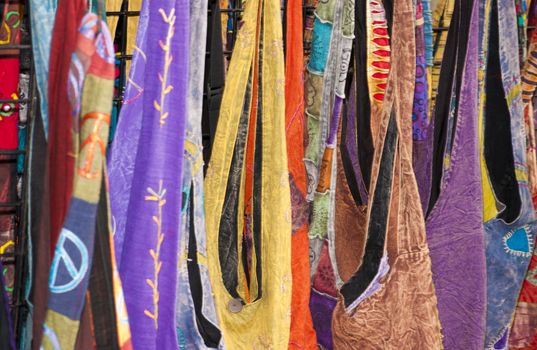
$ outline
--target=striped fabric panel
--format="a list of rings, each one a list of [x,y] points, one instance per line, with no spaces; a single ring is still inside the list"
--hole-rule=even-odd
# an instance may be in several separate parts
[[[525,105],[530,104],[532,98],[535,92],[537,85],[537,31],[534,31],[531,38],[530,45],[528,52],[527,59],[523,69],[523,73],[521,78],[522,82],[521,89],[522,87],[522,97]]]

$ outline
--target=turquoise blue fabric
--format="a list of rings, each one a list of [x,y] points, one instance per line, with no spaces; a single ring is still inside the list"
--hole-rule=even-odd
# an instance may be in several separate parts
[[[316,16],[315,20],[313,33],[312,46],[308,68],[311,72],[320,73],[324,72],[328,55],[330,45],[330,41],[332,30],[332,24],[328,22],[325,23],[321,22]]]
[[[432,16],[431,5],[430,0],[422,0],[423,12],[424,23],[425,45],[427,66],[433,66],[433,37],[432,20]]]

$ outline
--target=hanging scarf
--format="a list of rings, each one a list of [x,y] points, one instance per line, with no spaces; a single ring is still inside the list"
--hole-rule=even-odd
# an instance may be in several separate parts
[[[179,238],[182,181],[181,176],[182,155],[184,143],[184,120],[186,111],[185,92],[187,88],[188,64],[188,32],[189,7],[187,1],[167,2],[143,2],[133,66],[110,158],[110,178],[112,209],[115,226],[116,255],[123,283],[132,331],[134,348],[148,349],[177,347],[177,331],[175,325],[176,290],[177,276],[177,253]],[[131,261],[144,261],[143,268]]]
[[[71,59],[68,92],[73,120],[74,150],[77,159],[73,195],[57,244],[50,272],[48,309],[44,326],[44,334],[43,345],[45,349],[54,349],[59,347],[69,349],[74,347],[79,325],[79,321],[85,302],[92,262],[95,234],[95,225],[97,206],[99,199],[112,105],[114,61],[114,56],[112,40],[105,23],[94,14],[88,13],[82,18],[75,52]]]
[[[393,6],[392,64],[385,102],[384,112],[381,116],[373,161],[371,186],[367,220],[367,235],[362,264],[354,274],[341,288],[332,324],[335,349],[392,349],[410,348],[415,349],[441,349],[441,339],[430,263],[425,235],[425,229],[416,182],[412,170],[412,157],[411,152],[412,134],[411,119],[403,117],[412,114],[412,95],[407,91],[413,91],[415,68],[414,13],[411,1],[396,1]],[[412,293],[400,293],[404,290],[413,289]]]
[[[456,53],[468,48],[464,56],[455,59],[453,66],[457,69],[465,69],[459,82],[447,65],[443,66],[440,81],[439,92],[447,95],[437,97],[436,121],[438,125],[449,116],[442,107],[445,101],[456,100],[458,105],[454,128],[454,136],[455,142],[451,151],[451,161],[449,169],[444,171],[442,178],[441,191],[437,200],[427,219],[427,236],[432,263],[433,279],[438,300],[438,307],[445,349],[473,349],[481,348],[484,341],[486,295],[484,243],[482,217],[482,202],[480,178],[478,139],[478,124],[476,119],[478,104],[477,56],[478,52],[479,20],[478,1],[468,3],[456,2],[454,16],[445,50],[445,57],[456,56]],[[455,90],[450,88],[453,84],[461,85],[460,95],[452,95]],[[436,137],[446,138],[445,134],[437,134]],[[458,258],[452,258],[455,251]],[[439,147],[435,152],[443,152]]]
[[[332,337],[329,325],[337,293],[336,288],[339,279],[335,266],[333,238],[335,187],[335,168],[337,132],[344,99],[344,91],[352,44],[353,24],[352,18],[353,4],[345,0],[335,0],[319,4],[316,10],[316,20],[314,25],[311,58],[307,68],[308,76],[306,83],[307,98],[306,107],[308,130],[305,163],[309,179],[307,200],[313,201],[309,237],[312,284],[312,297],[310,306],[319,344],[330,349],[332,342]]]
[[[283,49],[279,2],[253,0],[245,3],[242,26],[239,31],[228,73],[213,149],[220,150],[212,154],[205,182],[207,219],[208,263],[218,315],[226,347],[230,349],[251,348],[287,348],[289,340],[292,271],[291,266],[291,245],[292,219],[285,138],[284,84]]]
[[[33,58],[38,91],[40,96],[40,108],[41,116],[44,124],[45,138],[48,134],[48,88],[47,90],[49,68],[50,46],[57,4],[57,0],[31,0],[30,2],[31,12],[30,10]]]
[[[513,1],[493,0],[490,23],[490,32],[486,81],[485,127],[484,140],[485,158],[496,200],[500,210],[498,215],[485,223],[487,270],[487,319],[485,345],[486,349],[503,349],[507,347],[511,320],[512,320],[518,295],[532,254],[535,231],[534,222],[535,216],[528,187],[528,179],[523,132],[523,109],[520,91],[519,69],[516,42],[510,39],[515,38],[517,29],[515,8]]]
[[[34,304],[32,349],[38,349],[42,341],[43,325],[46,315],[48,285],[45,276],[49,277],[49,269],[57,239],[65,219],[73,188],[73,180],[75,165],[73,154],[72,121],[70,103],[67,95],[68,75],[70,67],[71,55],[75,50],[79,26],[86,10],[86,2],[81,0],[73,1],[59,0],[50,45],[48,85],[47,90],[48,102],[48,139],[46,156],[46,161],[41,170],[45,168],[42,202],[39,208],[39,240],[35,241],[35,249],[33,253],[36,261],[34,274],[35,280],[32,285],[33,293],[32,299]],[[34,160],[39,154],[40,150],[35,150]],[[48,242],[50,246],[44,247],[43,242]],[[42,120],[44,129],[46,120]]]
[[[306,20],[306,28],[304,36],[306,41],[311,40],[311,49],[305,73],[305,110],[307,134],[305,141],[304,160],[308,178],[307,200],[311,201],[318,179],[318,168],[321,163],[321,140],[325,138],[327,120],[321,118],[321,111],[323,87],[323,78],[328,56],[333,25],[335,0],[319,3],[315,10],[314,15]],[[322,237],[312,237],[312,227],[310,224],[309,229],[310,273],[313,278],[316,271],[324,271],[318,274],[317,282],[323,282],[323,277],[332,296],[322,293],[326,290],[312,279],[312,286],[310,304],[312,320],[316,333],[318,342],[321,346],[330,347],[332,342],[330,326],[332,311],[335,305],[335,282],[331,263],[329,259],[327,243]],[[321,254],[323,258],[323,264],[320,266]],[[311,31],[307,28],[312,27]]]
[[[509,347],[513,349],[531,349],[537,346],[537,281],[535,278],[537,271],[537,251],[534,247],[533,253],[517,304],[516,311],[511,332],[509,339]],[[527,59],[524,65],[522,77],[522,97],[524,104],[524,116],[526,136],[526,151],[529,179],[530,190],[532,194],[534,207],[537,208],[537,181],[536,174],[537,168],[535,162],[535,135],[533,113],[533,105],[532,101],[537,84],[535,80],[535,75],[537,72],[537,32],[533,31],[530,42]]]
[[[111,209],[116,257],[118,268],[121,268],[123,245],[125,238],[127,215],[131,195],[130,190],[132,186],[138,146],[140,141],[140,133],[143,118],[140,112],[143,105],[143,99],[144,86],[143,82],[147,57],[145,53],[147,49],[147,29],[149,17],[149,2],[144,0],[140,13],[136,44],[136,48],[133,53],[133,67],[129,75],[120,116],[124,115],[129,116],[129,120],[120,118],[116,127],[116,134],[110,150],[110,155],[107,161],[109,172]],[[136,114],[136,118],[131,116]]]
[[[221,338],[220,330],[216,326],[217,322],[208,271],[206,245],[205,216],[203,205],[203,161],[201,124],[204,69],[205,49],[205,42],[207,27],[207,1],[190,0],[190,42],[189,71],[187,101],[187,108],[183,169],[182,226],[179,244],[179,257],[177,287],[177,298],[176,313],[177,335],[179,348],[194,348],[199,349],[219,347]]]
[[[71,54],[75,50],[78,33],[77,29],[86,11],[86,5],[84,0],[59,0],[51,44],[48,86],[49,107],[48,168],[50,194],[50,218],[51,252],[52,255],[68,209],[73,187],[75,160],[73,155],[74,145],[71,131],[73,122],[70,108],[66,108],[70,103],[67,94],[68,73]]]
[[[310,295],[310,272],[308,246],[308,228],[309,206],[306,200],[307,190],[307,176],[303,161],[304,157],[304,133],[305,125],[304,106],[304,61],[302,17],[302,0],[291,0],[287,2],[286,17],[287,22],[286,45],[286,75],[285,96],[286,106],[285,112],[286,118],[286,137],[292,212],[292,254],[291,258],[292,278],[291,327],[289,345],[289,349],[317,349],[317,341],[309,307]]]
[[[421,200],[423,210],[426,210],[429,196],[432,146],[431,127],[428,115],[428,87],[425,26],[423,4],[421,0],[418,0],[416,6],[416,26],[415,30],[416,42],[416,79],[414,93],[414,100],[412,117],[413,135],[413,164]]]
[[[314,196],[313,211],[310,232],[310,236],[313,240],[311,246],[318,257],[321,268],[327,267],[332,269],[333,280],[327,280],[323,274],[314,273],[313,286],[335,297],[335,286],[342,284],[335,262],[335,234],[334,229],[335,207],[335,188],[337,149],[337,135],[344,103],[348,68],[350,64],[354,27],[353,15],[354,11],[354,5],[352,1],[345,0],[336,3],[330,50],[324,75],[323,92],[321,107],[321,119],[329,121],[326,137],[322,141],[322,160],[319,173],[318,184]],[[328,252],[322,247],[320,256],[314,243],[320,239],[326,241],[324,247],[328,246]]]
[[[124,350],[132,349],[131,338],[128,318],[121,284],[115,263],[112,234],[110,222],[109,204],[106,181],[103,181],[97,211],[95,239],[95,243],[89,287],[89,298],[91,309],[90,329],[84,330],[94,337],[94,343],[83,346],[90,347],[94,344],[97,349]],[[77,349],[83,343],[77,341]],[[79,333],[79,339],[83,336]]]
[[[181,222],[182,171],[188,73],[189,41],[189,2],[184,0],[172,1],[143,1],[136,47],[134,53],[133,64],[110,158],[110,179],[111,205],[115,230],[114,240],[120,275],[122,279],[129,318],[131,325],[133,347],[142,349],[177,348],[176,303],[177,269]]]

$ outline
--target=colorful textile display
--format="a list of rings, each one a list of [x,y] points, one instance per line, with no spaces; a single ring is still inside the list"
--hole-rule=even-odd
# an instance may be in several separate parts
[[[0,105],[0,149],[12,152],[13,167],[0,167],[0,215],[11,201],[20,220],[0,221],[0,254],[23,250],[20,283],[10,284],[10,269],[0,286],[17,298],[11,325],[8,304],[13,301],[0,292],[0,349],[146,350],[205,349],[478,350],[537,349],[537,167],[534,94],[537,82],[536,0],[42,0],[29,0],[28,20],[32,25],[32,50],[15,47],[0,51],[0,99],[16,100]],[[0,11],[0,45],[17,45],[27,30],[11,0]],[[34,69],[27,75],[22,52],[32,52]],[[105,13],[109,14],[115,42],[107,31]],[[18,107],[21,97],[32,102]],[[20,223],[20,236],[12,236]]]
[[[213,149],[205,181],[207,223],[208,263],[218,316],[226,348],[232,349],[265,348],[284,349],[288,347],[291,321],[292,276],[291,257],[292,218],[285,130],[285,103],[283,44],[279,2],[254,0],[246,2],[242,22],[228,72]]]

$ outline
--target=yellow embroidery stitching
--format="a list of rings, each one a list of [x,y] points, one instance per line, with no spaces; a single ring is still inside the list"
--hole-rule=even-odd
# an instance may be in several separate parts
[[[174,26],[176,18],[175,13],[175,9],[172,8],[169,15],[167,16],[163,9],[159,9],[159,11],[164,21],[164,22],[168,24],[168,30],[165,45],[160,39],[159,42],[160,46],[165,53],[164,70],[162,76],[159,72],[158,76],[161,83],[160,103],[154,100],[154,106],[156,110],[160,112],[160,128],[165,124],[165,120],[168,116],[168,112],[163,111],[164,100],[166,95],[170,93],[174,86],[167,84],[169,68],[173,58],[170,52],[170,45],[171,39],[174,34]]]
[[[145,196],[145,201],[156,201],[158,205],[158,211],[157,215],[152,217],[157,226],[157,244],[155,250],[150,248],[149,252],[154,262],[154,275],[153,280],[149,279],[146,279],[146,283],[153,289],[153,303],[154,309],[152,314],[148,309],[144,310],[144,314],[154,320],[155,325],[155,329],[158,329],[158,304],[159,300],[158,279],[162,264],[162,261],[159,261],[159,258],[161,246],[164,239],[164,235],[162,232],[162,209],[166,202],[164,198],[167,189],[163,189],[163,183],[160,179],[159,184],[158,193],[148,186],[147,191],[150,195]]]
[[[4,254],[6,251],[10,246],[14,246],[14,242],[13,240],[9,240],[4,244],[0,246],[0,254]]]

